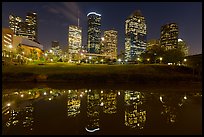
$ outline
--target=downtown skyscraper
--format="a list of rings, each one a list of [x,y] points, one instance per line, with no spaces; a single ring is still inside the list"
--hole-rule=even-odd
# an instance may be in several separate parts
[[[69,59],[72,60],[77,60],[79,56],[79,53],[81,49],[82,45],[82,29],[78,26],[71,25],[69,26],[68,37],[68,47]]]
[[[101,28],[100,30],[101,24],[101,15],[95,12],[91,12],[87,14],[88,20],[88,28],[87,43],[88,51],[86,52],[90,53],[94,53],[99,54],[100,52],[101,35]]]
[[[13,29],[14,35],[19,36],[25,37],[33,41],[38,41],[37,37],[38,33],[37,16],[38,15],[34,12],[28,12],[26,16],[25,22],[21,17],[12,15],[9,16],[9,26],[12,31]]]
[[[146,31],[147,27],[146,26],[146,22],[144,17],[139,10],[138,10],[134,12],[126,19],[125,24],[125,59],[129,61],[134,61],[139,57],[141,53],[145,52],[146,48]]]
[[[178,25],[175,23],[168,23],[170,24],[163,25],[161,28],[161,33],[160,40],[161,46],[165,47],[166,50],[169,50],[177,47],[178,45]]]
[[[104,31],[104,36],[102,40],[101,54],[108,56],[110,59],[117,59],[117,43],[118,45],[117,40],[117,31],[113,30],[106,30],[108,31]]]

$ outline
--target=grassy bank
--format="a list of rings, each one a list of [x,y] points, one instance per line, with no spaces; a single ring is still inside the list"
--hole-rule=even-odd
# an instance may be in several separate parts
[[[5,82],[23,81],[30,82],[77,82],[81,82],[86,83],[90,82],[119,83],[125,83],[123,82],[133,83],[137,82],[138,83],[157,82],[186,81],[201,81],[201,77],[194,76],[193,71],[189,68],[182,66],[155,65],[97,65],[83,65],[85,64],[80,65],[72,64],[73,65],[60,63],[58,64],[34,65],[30,65],[8,66],[3,66],[2,69],[2,81]]]

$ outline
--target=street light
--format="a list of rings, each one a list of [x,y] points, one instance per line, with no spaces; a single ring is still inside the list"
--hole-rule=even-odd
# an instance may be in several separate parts
[[[185,65],[187,60],[185,57],[183,65]]]
[[[149,64],[150,59],[148,57],[147,60]]]
[[[138,56],[137,60],[139,65],[140,58]]]
[[[118,59],[119,65],[121,61],[121,60],[122,59]]]
[[[89,55],[90,64],[91,62],[92,57],[90,56]]]
[[[163,58],[161,56],[160,58],[160,65],[161,63],[161,62]]]

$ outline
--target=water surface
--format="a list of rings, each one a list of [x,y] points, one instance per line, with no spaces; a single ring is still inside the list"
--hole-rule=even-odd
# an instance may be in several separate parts
[[[154,89],[146,87],[145,90],[140,89],[128,90],[123,89],[83,88],[74,89],[70,88],[61,89],[45,87],[25,89],[13,88],[4,88],[2,96],[2,131],[4,135],[10,134],[15,135],[19,134],[50,135],[54,134],[63,135],[105,134],[125,135],[129,134],[138,135],[155,134],[153,135],[181,134],[185,135],[192,134],[202,134],[202,94],[201,90],[184,91],[168,88],[166,91]]]

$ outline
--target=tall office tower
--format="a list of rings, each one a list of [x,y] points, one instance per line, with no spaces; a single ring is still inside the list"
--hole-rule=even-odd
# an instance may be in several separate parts
[[[144,16],[142,16],[141,12],[138,10],[137,10],[130,15],[125,22],[125,59],[127,59],[129,61],[135,61],[137,57],[139,57],[141,53],[145,51],[146,49],[146,24]]]
[[[87,39],[88,53],[100,53],[100,49],[101,35],[101,28],[100,30],[101,22],[101,15],[94,12],[91,12],[87,14],[88,20],[88,32]]]
[[[168,24],[167,24],[161,27],[161,33],[160,40],[161,46],[164,46],[166,50],[172,49],[177,47],[178,45],[178,25],[175,23],[170,23]]]
[[[82,29],[80,27],[72,25],[69,26],[68,43],[68,47],[69,59],[74,60],[76,60],[78,56],[82,46]]]
[[[12,31],[13,29],[14,34],[18,34],[18,33],[20,29],[20,22],[22,25],[23,21],[22,18],[17,16],[11,15],[9,15],[9,27]]]
[[[37,14],[34,12],[28,12],[26,18],[25,22],[27,26],[27,35],[30,40],[37,41],[38,40],[37,37],[38,31],[37,27],[38,29],[37,20]]]
[[[109,31],[104,31],[104,39],[102,39],[103,46],[101,48],[103,49],[100,49],[104,52],[102,54],[109,56],[110,56],[110,59],[117,59],[117,31],[113,30],[107,30]]]
[[[34,11],[33,13],[29,12],[28,11],[25,22],[23,21],[21,17],[16,16],[12,15],[9,16],[9,25],[10,29],[12,29],[15,35],[18,36],[22,36],[27,38],[33,41],[36,41],[37,43],[37,15]]]

